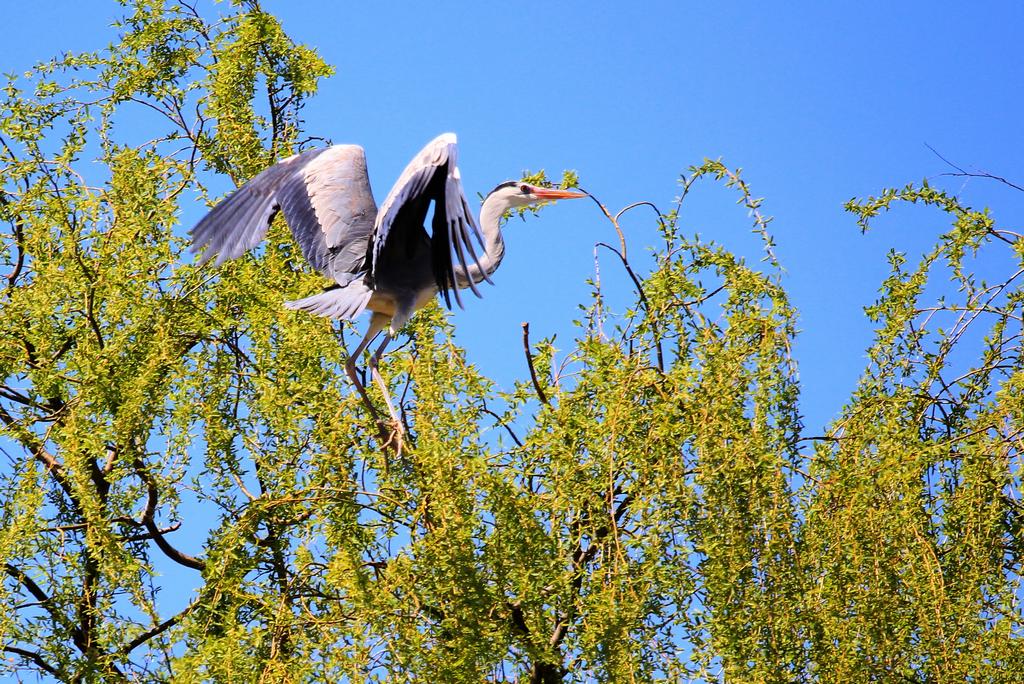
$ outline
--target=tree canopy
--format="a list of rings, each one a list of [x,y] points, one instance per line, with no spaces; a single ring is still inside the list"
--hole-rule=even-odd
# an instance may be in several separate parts
[[[523,338],[524,377],[507,389],[486,378],[454,343],[446,313],[435,304],[417,315],[383,365],[409,433],[401,452],[388,445],[345,378],[341,346],[353,329],[280,306],[319,286],[279,218],[259,252],[216,269],[191,265],[178,215],[182,201],[207,198],[221,176],[239,184],[273,161],[315,143],[302,129],[301,109],[332,69],[251,0],[235,0],[227,17],[207,17],[185,2],[131,0],[116,43],[96,53],[64,55],[6,83],[0,115],[0,512],[1,638],[7,672],[62,681],[758,681],[1020,681],[1024,676],[1021,604],[1021,449],[1024,430],[1023,239],[962,200],[924,182],[850,201],[847,208],[865,231],[897,204],[924,205],[940,225],[933,249],[918,260],[894,251],[876,302],[865,310],[877,328],[860,384],[831,426],[804,426],[793,342],[797,328],[761,203],[736,170],[711,159],[686,171],[671,211],[642,202],[623,211],[645,212],[661,231],[651,272],[636,272],[617,213],[600,208],[621,241],[597,246],[605,269],[623,268],[635,287],[631,306],[615,311],[596,276],[573,341]],[[730,187],[764,244],[764,261],[752,265],[723,246],[688,234],[684,213],[690,193],[705,182]],[[997,268],[976,273],[978,254],[992,255]]]

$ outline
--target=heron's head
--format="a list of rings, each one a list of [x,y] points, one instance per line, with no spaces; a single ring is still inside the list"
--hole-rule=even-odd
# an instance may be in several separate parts
[[[497,186],[488,196],[488,200],[493,199],[501,203],[506,210],[525,207],[547,201],[553,201],[561,199],[574,199],[586,197],[586,194],[572,191],[541,187],[520,181],[508,181]]]

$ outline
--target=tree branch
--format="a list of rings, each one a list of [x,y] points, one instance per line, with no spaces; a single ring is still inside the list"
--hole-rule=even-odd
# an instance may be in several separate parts
[[[123,655],[128,655],[131,651],[175,625],[179,622],[197,607],[199,601],[194,601],[177,614],[137,636],[120,649],[119,653]]]
[[[44,448],[43,444],[37,440],[35,436],[21,425],[4,407],[0,405],[0,421],[7,427],[12,428],[13,435],[36,459],[40,461],[65,493],[69,496],[77,509],[77,503],[70,483],[64,473],[62,464]]]
[[[63,672],[56,667],[49,664],[39,653],[9,645],[3,645],[3,651],[21,656],[31,661],[41,669],[59,679],[64,680],[66,679]]]
[[[7,292],[14,288],[23,269],[25,260],[25,253],[23,244],[24,238],[24,226],[22,221],[14,217],[10,218],[13,228],[14,243],[18,253],[13,269],[7,277]],[[10,200],[4,195],[0,193],[0,203],[5,209],[10,206]]]
[[[970,172],[953,163],[937,151],[929,144],[925,143],[929,150],[949,166],[957,171],[956,173],[943,173],[942,176],[960,177],[981,178],[993,180],[1004,184],[1016,190],[1024,192],[1024,187],[1014,183],[1002,177],[986,172]]]
[[[27,575],[24,571],[10,563],[5,563],[5,572],[25,587],[25,588],[40,604],[49,605],[51,601],[51,597],[43,591],[39,585]]]
[[[529,322],[522,323],[523,335],[523,343],[524,351],[528,365],[532,382],[537,395],[542,403],[549,406],[549,401],[539,383],[534,364],[532,354],[530,350],[529,335]]]
[[[640,299],[648,316],[651,317],[651,308],[639,278],[634,271],[627,259],[625,251],[620,251],[604,242],[597,242],[594,247],[603,247],[618,256],[624,268],[634,284],[637,290]],[[651,320],[652,327],[655,331],[655,344],[658,367],[661,372],[664,373],[663,351],[656,321]]]
[[[495,418],[497,425],[504,428],[518,447],[522,447],[523,443],[521,440],[501,416],[496,413],[485,406],[482,409],[483,412]]]
[[[170,559],[182,565],[202,572],[205,568],[205,562],[181,551],[172,546],[164,537],[163,531],[158,528],[155,522],[155,514],[158,503],[159,493],[156,485],[152,478],[145,470],[145,465],[137,458],[134,463],[136,473],[147,487],[147,503],[142,516],[142,522],[159,549]]]

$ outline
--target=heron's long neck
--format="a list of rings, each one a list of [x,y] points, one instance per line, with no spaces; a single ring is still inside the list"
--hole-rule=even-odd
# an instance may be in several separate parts
[[[479,223],[484,240],[484,253],[479,255],[479,265],[470,262],[464,272],[456,265],[456,277],[461,287],[465,287],[469,284],[460,282],[464,279],[474,283],[479,283],[492,274],[499,266],[504,256],[505,248],[500,228],[503,214],[507,208],[506,203],[492,194],[486,199],[481,208]]]

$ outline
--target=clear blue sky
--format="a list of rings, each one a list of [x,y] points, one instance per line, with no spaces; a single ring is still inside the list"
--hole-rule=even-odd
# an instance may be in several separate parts
[[[525,170],[576,168],[585,186],[613,209],[641,199],[668,208],[676,193],[678,172],[706,157],[722,157],[730,166],[741,166],[755,193],[765,197],[786,275],[784,282],[801,314],[797,348],[810,433],[836,414],[863,366],[863,352],[872,335],[861,308],[872,301],[886,269],[884,255],[891,246],[917,256],[943,226],[931,213],[902,212],[865,237],[841,208],[844,200],[926,177],[959,192],[971,205],[993,205],[998,220],[1019,222],[1024,196],[989,182],[934,178],[949,169],[927,149],[926,142],[960,165],[1024,180],[1024,146],[1021,141],[1024,5],[1018,2],[711,3],[659,2],[467,3],[360,3],[263,0],[294,38],[315,47],[338,70],[305,111],[309,133],[366,147],[374,189],[380,200],[411,155],[438,132],[457,131],[461,141],[461,167],[471,196]],[[593,242],[614,237],[593,206],[566,202],[525,223],[507,227],[508,255],[491,288],[455,315],[459,341],[483,370],[505,384],[524,374],[518,326],[529,319],[535,337],[574,334],[565,322],[575,317],[593,271]],[[16,72],[61,50],[95,49],[109,40],[115,2],[7,3],[0,69]],[[684,217],[686,228],[757,259],[756,244],[743,213],[724,192],[708,190],[696,195]],[[651,222],[639,212],[627,225],[634,255],[655,243]],[[200,209],[188,208],[184,220],[193,221]],[[602,276],[616,270],[605,260]]]

